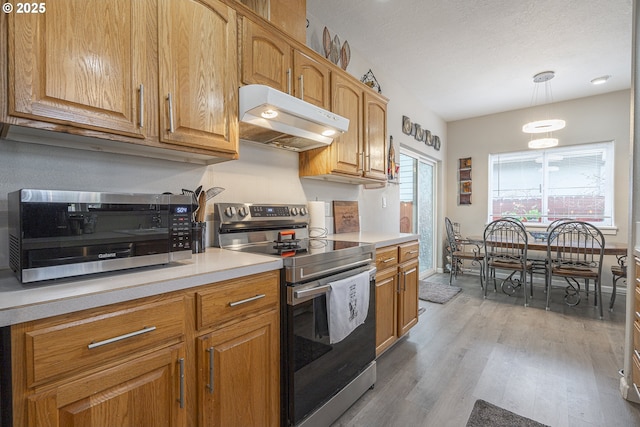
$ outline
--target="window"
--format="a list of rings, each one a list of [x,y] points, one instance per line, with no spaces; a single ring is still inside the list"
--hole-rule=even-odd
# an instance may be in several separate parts
[[[557,219],[568,218],[589,222],[601,226],[613,226],[613,142],[607,142],[541,150],[490,155],[489,160],[489,221],[506,216],[515,216],[523,221],[547,224]]]

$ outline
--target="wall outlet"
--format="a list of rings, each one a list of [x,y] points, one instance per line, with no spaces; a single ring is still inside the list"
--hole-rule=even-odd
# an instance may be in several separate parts
[[[331,215],[331,202],[325,202],[325,217],[330,217]]]

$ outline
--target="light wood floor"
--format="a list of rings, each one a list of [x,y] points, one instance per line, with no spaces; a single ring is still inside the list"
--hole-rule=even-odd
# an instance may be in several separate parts
[[[606,310],[604,320],[598,320],[592,297],[573,308],[562,304],[563,289],[554,288],[552,295],[558,303],[553,304],[550,311],[544,311],[545,295],[542,288],[536,288],[531,306],[524,308],[522,298],[490,292],[486,301],[482,296],[477,276],[466,274],[453,283],[463,289],[452,301],[443,305],[419,301],[426,310],[420,317],[418,325],[392,348],[378,358],[376,385],[337,420],[334,426],[435,426],[464,426],[476,399],[482,399],[553,427],[578,426],[628,427],[640,425],[640,406],[624,400],[619,393],[619,370],[623,365],[625,296],[618,295],[613,314]],[[429,280],[448,284],[448,275],[434,275]],[[608,303],[609,294],[602,297]]]

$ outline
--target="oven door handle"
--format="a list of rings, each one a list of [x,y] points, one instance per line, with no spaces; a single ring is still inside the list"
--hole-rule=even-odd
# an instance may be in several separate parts
[[[374,260],[370,257],[365,260],[362,260],[347,264],[332,268],[324,270],[321,272],[324,274],[333,273],[331,272],[347,269],[353,267],[366,265],[372,262]],[[305,279],[306,275],[305,276],[301,270],[301,279]]]
[[[327,293],[331,290],[331,286],[329,285],[322,285],[324,286],[319,286],[314,288],[296,291],[294,291],[294,298],[298,299],[322,294]]]

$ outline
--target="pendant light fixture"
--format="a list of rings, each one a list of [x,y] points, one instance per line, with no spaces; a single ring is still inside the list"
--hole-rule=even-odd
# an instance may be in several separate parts
[[[525,124],[522,128],[522,132],[532,134],[532,139],[528,142],[528,147],[533,149],[548,148],[558,145],[558,139],[552,137],[552,132],[565,128],[566,123],[564,120],[547,118],[542,120],[533,121]],[[534,88],[532,99],[532,107],[538,104],[539,89],[544,83],[544,100],[546,105],[550,105],[553,101],[550,83],[550,80],[554,78],[555,74],[553,71],[544,71],[533,76]],[[549,106],[547,114],[551,117],[551,109]]]

